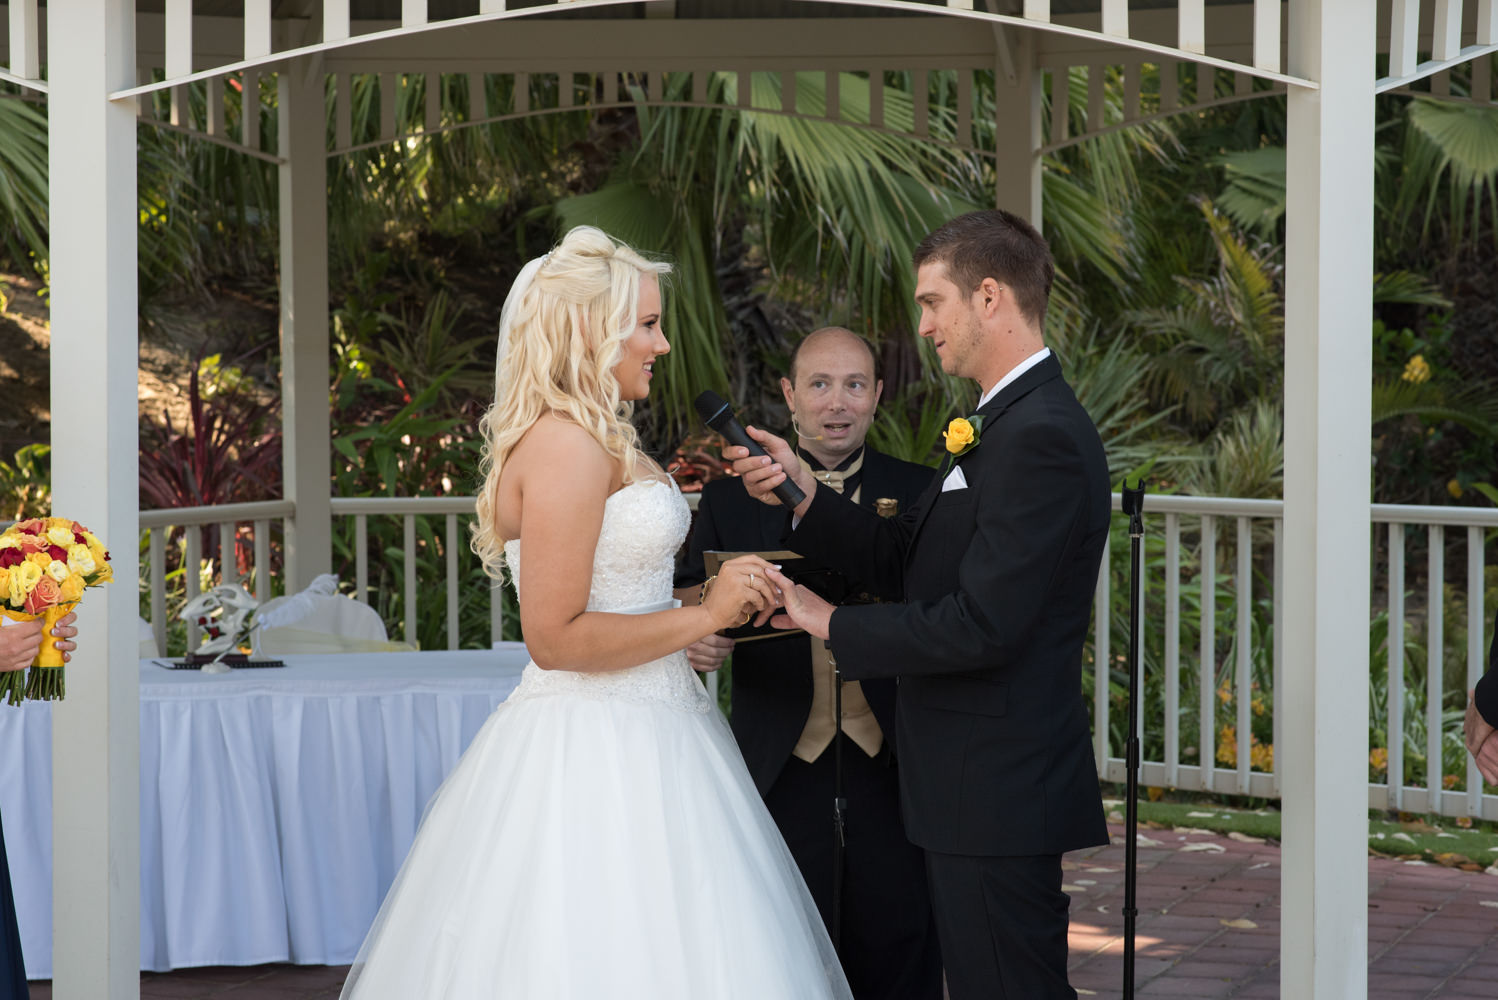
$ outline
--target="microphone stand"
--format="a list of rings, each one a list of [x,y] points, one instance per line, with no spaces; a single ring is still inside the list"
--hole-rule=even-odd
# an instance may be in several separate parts
[[[1133,1000],[1135,985],[1135,941],[1138,910],[1136,904],[1137,864],[1137,800],[1140,760],[1140,746],[1137,708],[1139,696],[1140,665],[1138,655],[1138,640],[1140,625],[1141,552],[1143,533],[1142,513],[1145,484],[1141,478],[1132,489],[1125,480],[1122,491],[1122,510],[1129,518],[1130,550],[1130,600],[1128,734],[1126,746],[1125,843],[1124,953],[1123,958],[1123,1000]],[[1100,664],[1098,670],[1107,668]]]

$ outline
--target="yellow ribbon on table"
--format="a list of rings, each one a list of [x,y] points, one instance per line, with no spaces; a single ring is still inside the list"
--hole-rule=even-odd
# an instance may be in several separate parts
[[[24,622],[42,618],[44,622],[41,647],[31,666],[43,668],[61,668],[65,664],[63,653],[56,648],[57,639],[52,635],[52,630],[58,621],[76,607],[77,601],[56,605],[46,608],[39,614],[18,611],[8,607],[0,606],[0,615],[13,621]]]

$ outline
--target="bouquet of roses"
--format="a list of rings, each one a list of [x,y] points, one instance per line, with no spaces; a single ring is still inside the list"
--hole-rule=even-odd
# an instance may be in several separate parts
[[[44,618],[43,643],[24,683],[21,670],[0,674],[0,696],[17,705],[25,698],[36,700],[57,700],[64,696],[63,654],[57,650],[51,628],[77,604],[85,588],[109,583],[113,578],[107,550],[98,538],[77,522],[65,518],[51,517],[20,521],[0,534],[0,615],[20,621]]]

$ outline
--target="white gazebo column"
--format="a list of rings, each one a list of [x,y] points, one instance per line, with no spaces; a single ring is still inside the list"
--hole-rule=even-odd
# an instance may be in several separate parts
[[[295,502],[295,515],[289,523],[286,554],[286,592],[305,588],[315,576],[331,571],[331,486],[329,392],[329,308],[328,304],[325,79],[320,55],[292,61],[278,76],[279,154],[286,160],[279,169],[279,203],[284,497]]]
[[[108,93],[135,85],[134,8],[133,0],[51,0],[49,23],[68,27],[48,33],[49,77],[52,478],[55,513],[84,522],[111,546],[117,583],[89,593],[79,608],[79,648],[68,667],[67,698],[53,710],[53,994],[59,1000],[121,1000],[139,997],[139,734],[136,557],[138,526],[138,418],[136,113],[133,101],[109,102]]]
[[[997,51],[995,71],[996,156],[995,163],[996,184],[995,206],[1012,212],[1030,221],[1038,230],[1042,229],[1042,165],[1039,150],[1042,145],[1042,83],[1035,57],[1037,34],[1030,31],[1014,32],[997,26],[994,30]]]
[[[1284,686],[1276,695],[1284,726],[1276,758],[1283,789],[1281,996],[1301,1000],[1365,997],[1367,984],[1367,711],[1369,662],[1371,325],[1375,24],[1365,0],[1302,0],[1289,6],[1289,73],[1321,82],[1318,91],[1292,86],[1288,96],[1288,166],[1286,274]]]

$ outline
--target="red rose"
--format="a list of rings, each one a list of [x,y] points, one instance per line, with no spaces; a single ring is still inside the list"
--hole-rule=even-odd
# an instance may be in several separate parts
[[[83,533],[75,529],[73,532],[75,544],[86,544],[86,539]]]
[[[59,546],[53,545],[48,547],[47,551],[54,560],[66,563],[68,558],[66,550]]]
[[[19,548],[6,548],[0,550],[0,567],[9,568],[18,565],[25,560],[25,556]]]
[[[61,592],[59,584],[49,576],[43,575],[25,601],[25,610],[32,614],[39,614],[46,608],[57,604],[61,599]]]

